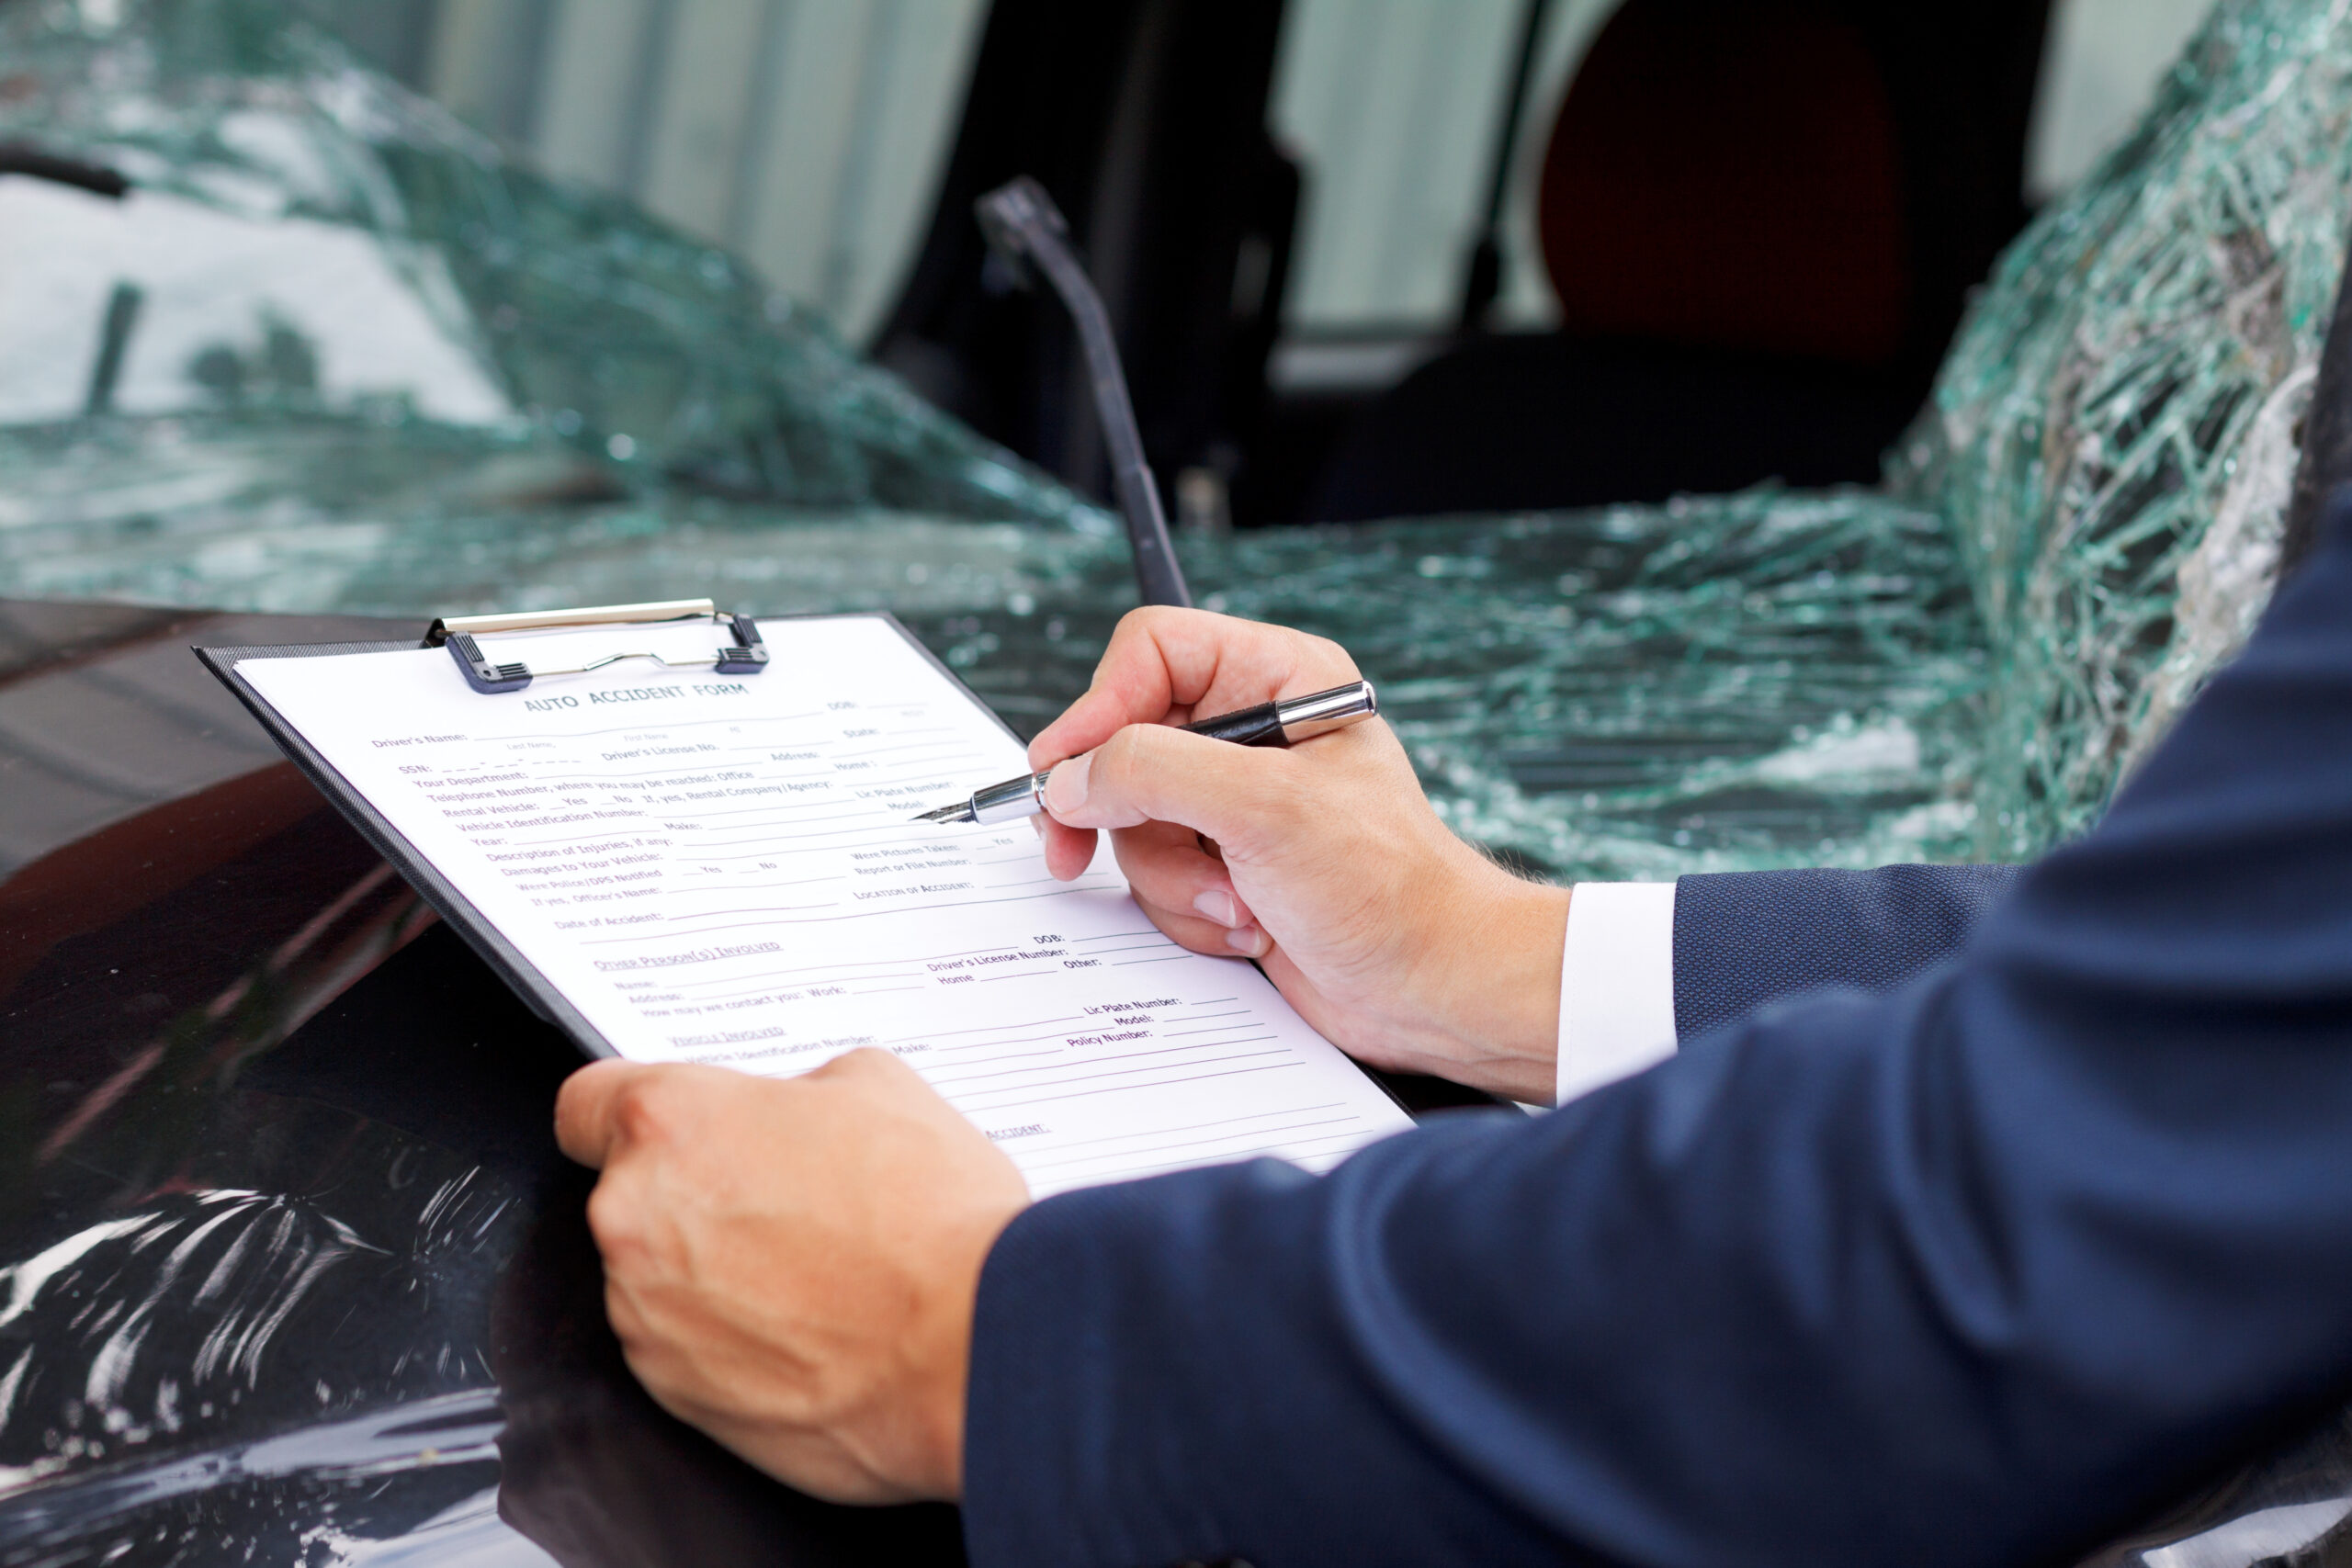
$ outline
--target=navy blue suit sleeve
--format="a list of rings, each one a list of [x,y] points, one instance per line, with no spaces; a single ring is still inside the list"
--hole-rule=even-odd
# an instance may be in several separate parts
[[[1958,954],[1980,922],[2015,885],[2022,867],[1896,865],[1871,871],[1812,869],[1689,875],[1677,881],[1673,935],[1674,999],[1677,1040],[1691,1041],[1773,1000],[1826,986],[1845,985],[1873,991],[1891,990]]]
[[[2352,1393],[2352,577],[2341,513],[2326,543],[2091,835],[2030,870],[1959,957],[1883,995],[1832,987],[1765,1007],[1645,1072],[1542,1118],[1465,1117],[1385,1140],[1318,1179],[1260,1163],[1059,1196],[1020,1215],[990,1253],[978,1299],[966,1435],[966,1538],[979,1568],[1148,1564],[1237,1553],[1261,1567],[1611,1561],[1674,1568],[1965,1568],[2056,1560],[2119,1527],[2237,1450]]]

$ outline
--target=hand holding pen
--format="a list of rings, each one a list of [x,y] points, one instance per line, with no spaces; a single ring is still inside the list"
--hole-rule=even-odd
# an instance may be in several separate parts
[[[1203,612],[1152,608],[1124,618],[1087,694],[1031,744],[1031,766],[1046,775],[1041,824],[1048,869],[1069,881],[1092,862],[1097,830],[1110,830],[1119,864],[1152,923],[1193,952],[1255,958],[1310,1023],[1345,1049],[1377,1065],[1420,1071],[1443,1063],[1450,1076],[1525,1100],[1550,1100],[1567,891],[1516,879],[1453,834],[1430,807],[1401,746],[1385,721],[1353,722],[1288,747],[1232,745],[1178,727],[1363,681],[1347,652],[1324,638]]]

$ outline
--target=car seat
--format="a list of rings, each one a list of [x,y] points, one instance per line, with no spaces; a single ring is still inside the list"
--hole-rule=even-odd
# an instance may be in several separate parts
[[[1473,338],[1431,361],[1367,410],[1339,451],[1306,515],[1326,520],[1586,505],[1733,490],[1773,477],[1802,486],[1875,479],[1879,457],[1922,400],[1970,288],[2020,223],[2025,130],[2046,20],[2046,0],[1898,9],[1837,0],[1629,0],[1603,29],[1564,99],[1544,162],[1538,218],[1545,264],[1562,311],[1558,332]]]

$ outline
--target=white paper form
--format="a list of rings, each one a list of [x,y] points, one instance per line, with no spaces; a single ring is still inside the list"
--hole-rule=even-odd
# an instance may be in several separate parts
[[[872,616],[763,621],[771,660],[763,673],[738,677],[632,661],[583,676],[546,676],[518,694],[477,694],[444,649],[243,660],[237,671],[628,1058],[706,1063],[787,1077],[860,1045],[894,1050],[1012,1156],[1035,1194],[1267,1153],[1319,1170],[1408,1120],[1244,961],[1192,955],[1157,931],[1135,904],[1107,849],[1075,885],[1050,879],[1031,828],[919,825],[909,818],[1025,769],[1022,749],[887,622]],[[485,648],[545,670],[625,649],[706,658],[719,637],[707,624],[486,637]]]

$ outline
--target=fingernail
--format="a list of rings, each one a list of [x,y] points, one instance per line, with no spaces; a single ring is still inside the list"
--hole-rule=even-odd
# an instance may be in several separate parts
[[[1027,818],[1035,835],[1042,839],[1044,835],[1044,818],[1042,814],[1033,814]]]
[[[1200,915],[1222,926],[1232,928],[1242,925],[1243,919],[1237,899],[1228,892],[1211,890],[1199,895],[1193,902],[1193,907]]]
[[[1240,955],[1254,958],[1260,956],[1270,945],[1262,931],[1253,925],[1228,931],[1227,941],[1227,946]]]
[[[1052,770],[1046,794],[1047,807],[1059,818],[1083,807],[1087,799],[1091,752],[1062,761]]]

